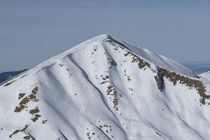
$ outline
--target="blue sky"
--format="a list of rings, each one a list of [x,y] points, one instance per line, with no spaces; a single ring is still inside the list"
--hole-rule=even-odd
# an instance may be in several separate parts
[[[182,63],[206,63],[210,62],[210,0],[114,0],[28,0],[0,0],[0,71],[19,70],[19,69],[30,68],[49,58],[66,50],[81,42],[97,35],[107,33],[115,37],[133,44],[137,45],[142,48],[146,48]]]

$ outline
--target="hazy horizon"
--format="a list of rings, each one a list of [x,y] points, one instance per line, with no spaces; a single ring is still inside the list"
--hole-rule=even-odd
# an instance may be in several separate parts
[[[106,33],[132,44],[134,44],[142,48],[146,48],[150,50],[163,55],[176,61],[183,64],[198,63],[210,63],[210,27],[209,29],[210,21],[209,15],[210,11],[210,2],[206,0],[180,0],[176,1],[156,0],[142,0],[140,1],[136,0],[132,1],[120,0],[113,1],[107,0],[95,1],[97,0],[89,0],[85,1],[81,0],[75,1],[62,0],[58,1],[54,0],[39,0],[35,1],[21,0],[17,1],[13,0],[0,0],[0,43],[1,47],[0,56],[0,72],[18,70],[29,68],[29,69],[45,60],[66,50],[81,42],[98,35]]]

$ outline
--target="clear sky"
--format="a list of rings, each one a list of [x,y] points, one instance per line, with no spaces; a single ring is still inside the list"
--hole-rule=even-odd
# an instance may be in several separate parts
[[[210,0],[0,0],[0,71],[4,71],[17,70],[26,68],[30,68],[49,58],[66,50],[81,42],[97,35],[107,33],[115,37],[133,44],[137,45],[142,48],[146,48],[182,63],[210,62]]]

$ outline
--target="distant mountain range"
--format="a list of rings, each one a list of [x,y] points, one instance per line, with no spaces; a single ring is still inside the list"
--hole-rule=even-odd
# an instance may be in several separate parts
[[[0,73],[0,83],[2,83],[2,82],[7,80],[12,77],[21,73],[27,70],[28,69],[24,69],[24,70],[17,71],[13,71]]]
[[[197,74],[200,74],[205,72],[210,71],[210,64],[186,64],[185,66],[189,68],[190,69],[192,69],[190,70]]]

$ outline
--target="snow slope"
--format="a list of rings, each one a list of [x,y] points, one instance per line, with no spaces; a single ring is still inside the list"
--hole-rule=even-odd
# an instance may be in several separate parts
[[[210,71],[206,71],[208,72],[205,72],[199,75],[199,77],[204,78],[207,80],[210,80]]]
[[[199,75],[199,76],[203,82],[206,86],[206,89],[210,90],[210,71],[206,71],[208,72],[205,72]]]
[[[208,139],[210,136],[210,123],[209,96],[208,98],[209,90],[202,83],[198,77],[185,67],[169,59],[145,49],[141,49],[119,40],[113,38],[108,35],[101,35],[84,42],[61,54],[50,59],[6,82],[1,84],[0,89],[0,139],[7,140],[13,139],[16,140],[22,139],[43,140],[49,139],[54,140],[105,140],[109,139],[116,140],[157,140],[170,139],[189,140]]]

